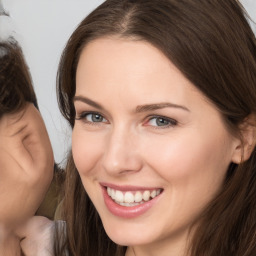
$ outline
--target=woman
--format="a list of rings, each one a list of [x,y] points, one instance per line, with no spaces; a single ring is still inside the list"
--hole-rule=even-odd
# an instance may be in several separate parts
[[[109,0],[102,4],[83,21],[72,35],[63,53],[58,74],[58,87],[60,108],[73,129],[72,150],[67,170],[66,192],[64,202],[64,215],[67,222],[67,247],[70,255],[216,255],[256,255],[256,208],[255,201],[256,183],[255,133],[256,93],[256,51],[255,38],[244,16],[244,11],[238,2],[233,0],[223,1],[181,1],[173,0],[153,1]]]
[[[21,255],[20,243],[20,239],[23,238],[23,227],[31,217],[35,214],[45,195],[52,179],[54,162],[53,158],[53,154],[50,142],[43,120],[38,110],[36,97],[33,88],[30,75],[21,49],[15,40],[9,39],[8,41],[0,42],[0,193],[0,255]]]
[[[61,255],[68,251],[69,255],[110,255],[141,256],[145,255],[234,256],[256,255],[256,154],[255,149],[256,133],[255,129],[256,97],[256,42],[255,37],[247,22],[242,6],[236,0],[215,0],[211,1],[195,0],[186,1],[174,0],[107,0],[82,21],[69,40],[61,58],[58,76],[58,93],[60,108],[73,130],[72,141],[72,153],[68,161],[63,211],[67,226],[67,238],[65,246],[56,246],[56,255]],[[63,236],[62,229],[57,229],[57,236]]]

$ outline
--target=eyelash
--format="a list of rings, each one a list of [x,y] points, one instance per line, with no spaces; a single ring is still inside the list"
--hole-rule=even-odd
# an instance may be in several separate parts
[[[149,116],[147,117],[145,122],[143,123],[144,125],[153,127],[156,129],[163,129],[176,126],[179,123],[175,120],[164,116],[154,115],[156,116]],[[104,116],[97,112],[93,112],[89,111],[91,112],[83,112],[76,117],[76,120],[81,120],[86,123],[91,125],[95,125],[104,123],[108,123],[108,121]],[[103,118],[101,119],[106,121],[88,121],[87,118],[89,115],[93,115]],[[156,120],[156,124],[157,124],[157,120],[164,123],[163,125],[151,125],[150,126],[149,122],[155,119]]]
[[[163,116],[150,116],[150,118],[149,116],[144,124],[147,126],[151,126],[155,128],[156,129],[163,129],[176,126],[178,123],[177,121],[171,118],[170,118]],[[160,125],[148,125],[149,122],[153,120],[155,119],[156,124],[157,124],[157,119],[162,121],[166,123],[162,125]]]
[[[76,117],[76,120],[81,120],[86,123],[89,124],[93,125],[97,124],[106,123],[107,121],[104,117],[104,116],[97,112],[93,112],[89,111],[91,112],[83,112]],[[106,122],[98,121],[100,122],[95,121],[97,122],[89,121],[85,118],[90,115],[94,116],[93,115],[97,116],[96,115],[106,120]]]

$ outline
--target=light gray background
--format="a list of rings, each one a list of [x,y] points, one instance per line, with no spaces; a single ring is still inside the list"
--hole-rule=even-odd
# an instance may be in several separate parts
[[[55,156],[55,160],[59,163],[64,163],[66,154],[70,147],[70,131],[65,121],[61,116],[57,105],[55,89],[56,73],[60,55],[68,38],[81,20],[91,11],[104,1],[102,0],[0,0],[0,13],[3,8],[9,13],[10,17],[0,16],[0,38],[5,39],[11,34],[19,41],[22,47],[31,72],[35,89],[38,99],[40,110],[45,121],[53,147]],[[241,1],[254,21],[256,21],[256,0],[243,0]],[[254,32],[256,32],[256,26],[252,24]]]

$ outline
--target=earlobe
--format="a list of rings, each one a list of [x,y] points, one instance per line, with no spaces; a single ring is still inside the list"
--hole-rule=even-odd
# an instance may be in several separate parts
[[[249,159],[256,145],[256,128],[255,123],[256,125],[256,120],[255,115],[250,115],[240,126],[240,138],[239,143],[237,143],[234,153],[232,157],[232,162],[239,164]]]

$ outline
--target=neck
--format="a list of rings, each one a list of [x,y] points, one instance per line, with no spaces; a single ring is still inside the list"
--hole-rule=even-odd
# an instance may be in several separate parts
[[[9,229],[5,227],[6,226],[0,224],[0,256],[20,256],[21,254],[20,245],[20,241],[18,237]]]

